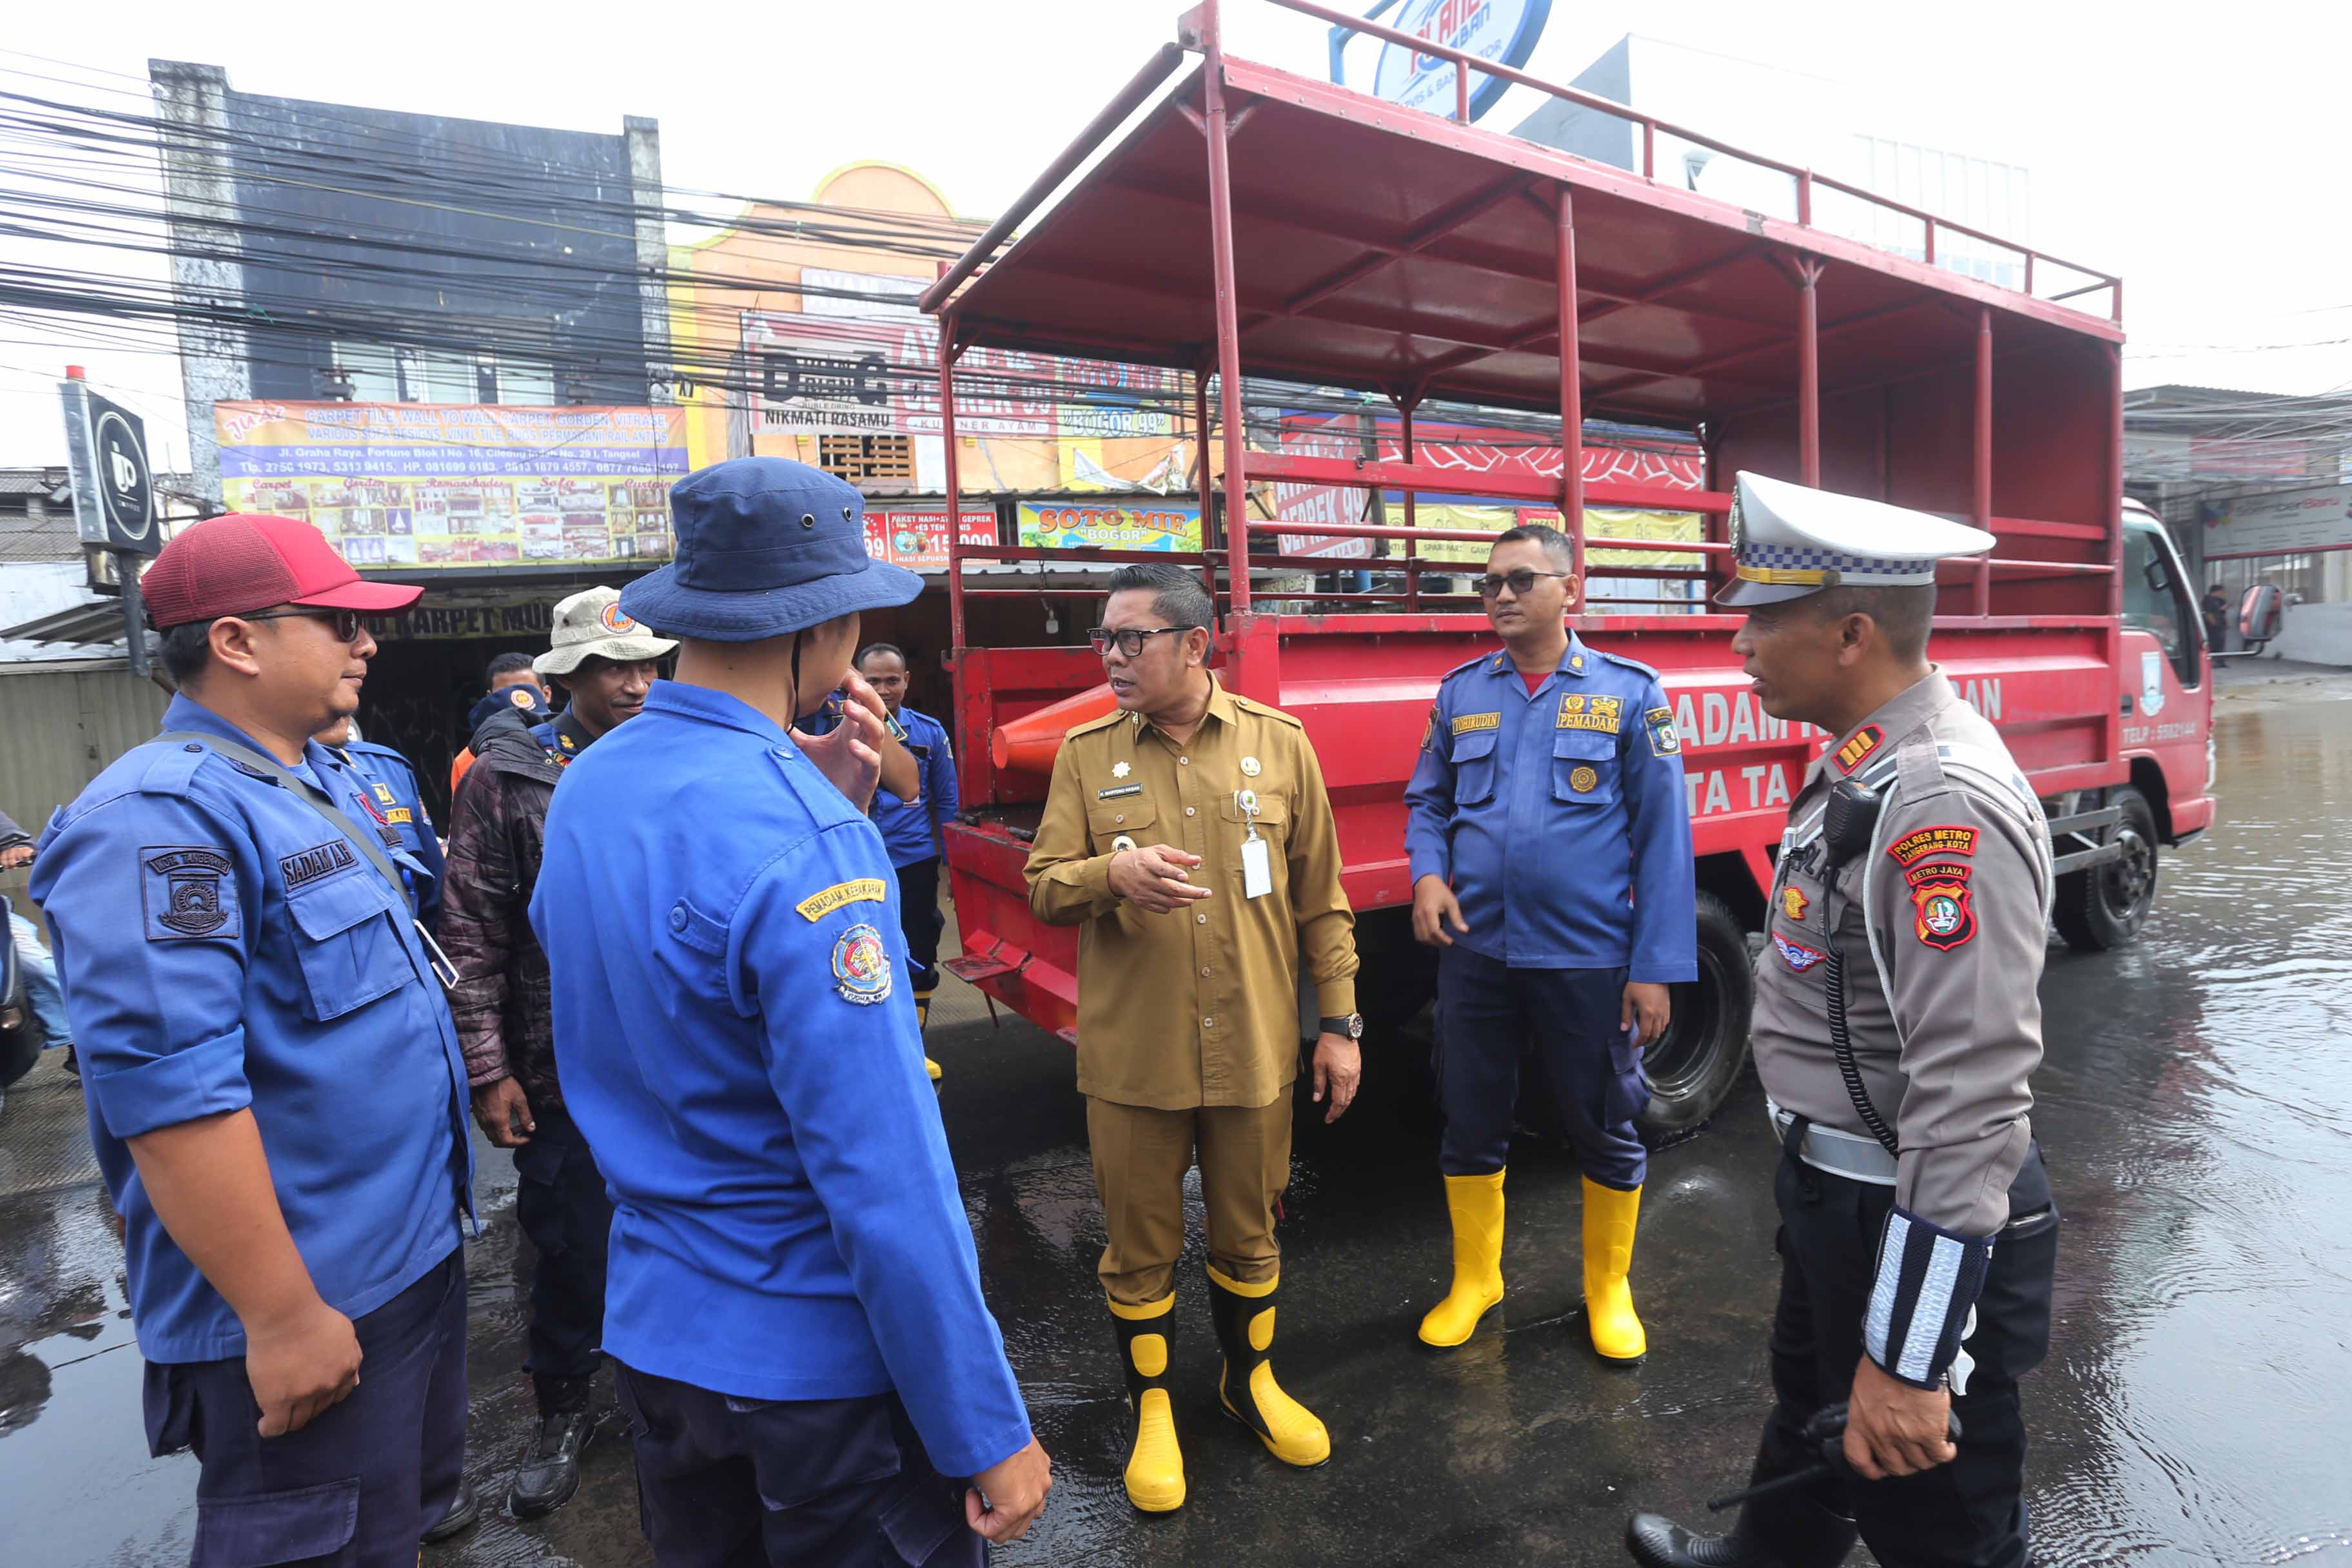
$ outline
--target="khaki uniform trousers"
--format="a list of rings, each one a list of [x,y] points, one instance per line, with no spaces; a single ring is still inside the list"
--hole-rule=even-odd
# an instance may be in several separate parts
[[[1286,1085],[1270,1104],[1257,1108],[1206,1107],[1171,1110],[1122,1104],[1089,1097],[1087,1117],[1094,1173],[1109,1237],[1097,1271],[1110,1299],[1122,1305],[1145,1306],[1169,1298],[1185,1237],[1183,1183],[1198,1153],[1211,1260],[1223,1274],[1244,1285],[1273,1281],[1280,1270],[1273,1208],[1287,1184],[1291,1146],[1293,1088]]]

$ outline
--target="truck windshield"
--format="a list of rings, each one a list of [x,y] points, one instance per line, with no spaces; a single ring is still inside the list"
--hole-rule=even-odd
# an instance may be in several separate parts
[[[2169,545],[2157,523],[2132,513],[2125,517],[2122,621],[2125,626],[2152,632],[2186,685],[2195,685],[2198,622]]]

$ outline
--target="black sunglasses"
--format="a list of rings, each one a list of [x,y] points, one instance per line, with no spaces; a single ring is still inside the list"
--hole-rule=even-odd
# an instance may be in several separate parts
[[[1523,596],[1528,594],[1539,578],[1566,579],[1572,574],[1559,572],[1538,572],[1528,569],[1518,569],[1501,575],[1487,574],[1479,578],[1482,597],[1492,599],[1496,596],[1507,583],[1516,596]]]
[[[1165,634],[1182,635],[1196,627],[1190,626],[1172,626],[1151,628],[1122,628],[1116,631],[1100,627],[1090,629],[1087,638],[1097,655],[1106,653],[1115,641],[1122,653],[1131,658],[1140,655],[1148,638]]]
[[[325,608],[292,608],[282,610],[253,613],[232,617],[250,621],[289,618],[311,618],[327,622],[337,637],[347,645],[355,643],[362,635],[363,625],[360,612],[349,609]]]

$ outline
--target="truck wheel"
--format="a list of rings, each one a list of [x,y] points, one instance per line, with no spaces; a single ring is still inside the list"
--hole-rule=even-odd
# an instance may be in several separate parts
[[[1644,1047],[1644,1068],[1652,1085],[1651,1100],[1636,1123],[1647,1140],[1670,1139],[1693,1131],[1717,1110],[1736,1086],[1747,1060],[1753,1001],[1753,977],[1746,936],[1727,905],[1704,890],[1696,896],[1698,981],[1673,986],[1673,1018],[1664,1035]]]
[[[2053,920],[2070,948],[2078,952],[2102,952],[2135,942],[2155,900],[2158,885],[2158,842],[2153,807],[2139,789],[2126,784],[2116,791],[2111,802],[2121,809],[2113,841],[2123,844],[2123,857],[2106,864],[2064,874],[2059,879],[2053,907]]]

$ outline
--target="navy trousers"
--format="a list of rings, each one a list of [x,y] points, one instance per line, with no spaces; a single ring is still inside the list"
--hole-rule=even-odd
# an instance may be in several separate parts
[[[530,1285],[531,1313],[525,1365],[532,1380],[541,1415],[586,1408],[593,1375],[599,1365],[607,1257],[614,1206],[583,1135],[562,1107],[534,1106],[536,1128],[530,1142],[515,1151],[518,1219],[536,1253]]]
[[[940,861],[936,857],[897,868],[896,876],[900,893],[902,931],[908,950],[910,989],[919,995],[930,994],[938,986],[937,953],[945,921],[939,905],[938,885]]]
[[[1458,945],[1441,949],[1438,983],[1439,1089],[1444,1121],[1440,1168],[1445,1175],[1489,1175],[1507,1164],[1523,1051],[1538,1057],[1584,1174],[1602,1185],[1630,1191],[1644,1182],[1647,1155],[1633,1123],[1650,1098],[1637,1041],[1619,1026],[1627,972],[1624,968],[1580,970],[1513,968]]]
[[[2022,1487],[2026,1439],[2018,1380],[2041,1363],[2048,1348],[2059,1220],[2037,1146],[2011,1188],[2011,1220],[2000,1237],[1962,1352],[1972,1364],[1952,1406],[1963,1427],[1956,1460],[1916,1475],[1877,1481],[1832,1479],[1807,1489],[1817,1502],[1853,1518],[1872,1554],[1887,1568],[2023,1568],[2032,1559]],[[1876,1274],[1877,1247],[1895,1189],[1827,1173],[1784,1152],[1774,1187],[1782,1222],[1775,1242],[1782,1262],[1782,1284],[1771,1327],[1770,1355],[1776,1405],[1767,1423],[1756,1474],[1759,1480],[1803,1468],[1815,1458],[1801,1440],[1803,1423],[1821,1407],[1846,1400],[1862,1352],[1863,1321]]]
[[[192,1568],[245,1568],[257,1563],[303,1568],[415,1568],[422,1532],[449,1510],[461,1479],[467,1405],[466,1365],[466,1275],[461,1248],[382,1307],[353,1321],[362,1354],[361,1382],[351,1395],[292,1434],[266,1439],[257,1434],[258,1411],[242,1358],[146,1366],[143,1400],[151,1451],[158,1456],[192,1447],[200,1462]]]
[[[835,1568],[985,1568],[987,1543],[965,1523],[962,1484],[934,1469],[896,1394],[825,1401],[765,1401],[736,1398],[615,1363],[615,1390],[629,1423],[637,1472],[641,1521],[657,1568],[767,1568],[822,1564]]]

